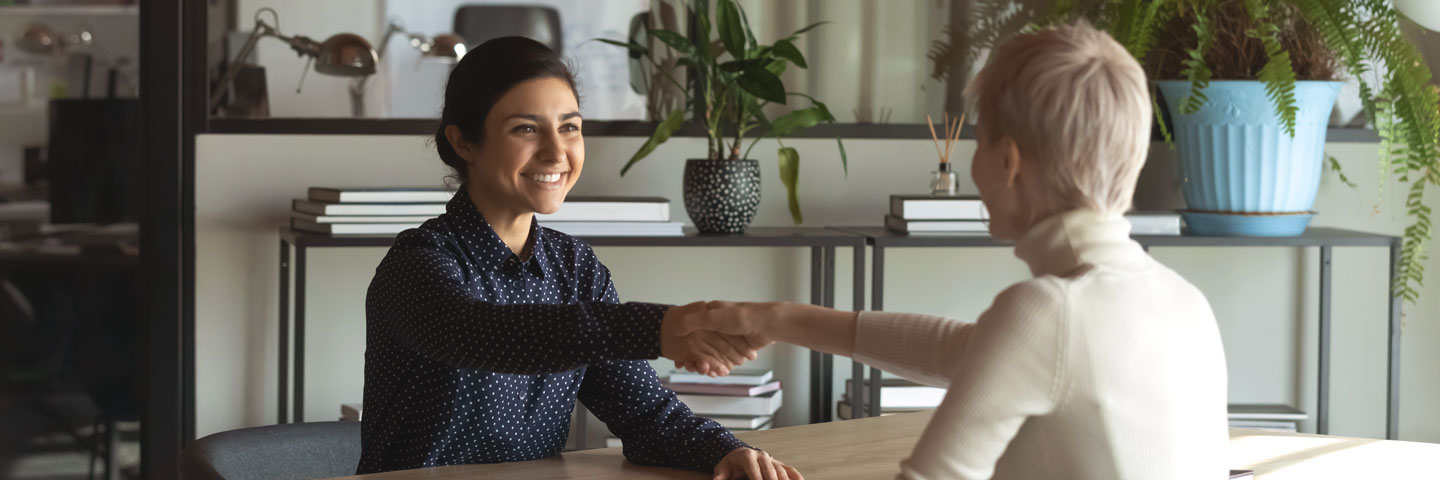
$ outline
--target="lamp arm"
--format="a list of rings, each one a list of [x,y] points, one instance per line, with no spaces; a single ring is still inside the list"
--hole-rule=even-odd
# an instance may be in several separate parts
[[[350,80],[349,91],[351,99],[352,115],[358,118],[364,116],[365,105],[364,104],[364,92],[369,79],[371,75],[367,75]],[[381,36],[376,51],[377,59],[383,59],[388,45],[389,39],[397,33],[404,33],[404,31],[396,22],[392,21],[388,23],[385,33]]]
[[[227,70],[225,75],[215,87],[210,98],[208,111],[214,111],[220,104],[225,92],[238,74],[239,70],[238,66],[246,60],[253,52],[260,38],[267,36],[278,36],[277,32],[271,27],[261,21],[257,20],[255,28]]]

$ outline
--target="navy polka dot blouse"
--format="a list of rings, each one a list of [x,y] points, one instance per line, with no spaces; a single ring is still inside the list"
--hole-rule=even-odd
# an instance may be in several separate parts
[[[619,302],[608,272],[588,245],[567,235],[532,224],[524,260],[513,253],[492,230],[461,187],[444,214],[402,234],[380,264],[368,291],[362,451],[358,474],[434,466],[531,460],[555,455],[564,448],[576,399],[580,400],[623,441],[625,456],[632,462],[708,471],[732,450],[746,446],[717,423],[694,415],[670,390],[663,387],[648,361],[659,356],[659,327],[667,305]]]

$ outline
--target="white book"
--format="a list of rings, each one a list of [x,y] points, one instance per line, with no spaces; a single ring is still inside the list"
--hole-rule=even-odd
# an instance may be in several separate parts
[[[1234,420],[1229,422],[1229,426],[1235,428],[1249,428],[1291,432],[1298,432],[1298,426],[1296,422],[1288,421],[1243,420]]]
[[[1124,216],[1130,222],[1133,235],[1178,235],[1182,233],[1180,215],[1174,213],[1158,212],[1134,212]]]
[[[610,197],[588,196],[569,196],[554,214],[536,214],[537,218],[543,222],[548,221],[628,222],[670,222],[670,203],[668,199],[657,197]]]
[[[847,399],[842,399],[836,403],[835,417],[845,420],[852,419],[852,403]],[[881,408],[881,416],[884,416],[930,410],[929,408],[921,409],[899,409],[889,408],[891,409]],[[862,415],[868,414],[868,402],[862,406]]]
[[[341,421],[362,421],[363,408],[361,403],[341,404]]]
[[[436,216],[446,212],[446,203],[405,203],[383,204],[351,204],[318,202],[302,199],[295,199],[292,203],[294,211],[318,215],[383,215]]]
[[[683,222],[590,222],[568,221],[549,221],[541,220],[539,225],[576,237],[640,236],[684,236]]]
[[[902,379],[884,379],[881,384],[881,409],[921,409],[938,407],[947,393],[946,389],[921,385]],[[854,380],[846,380],[848,398],[868,398],[870,381],[865,382],[867,390],[858,394],[854,390]]]
[[[292,219],[291,225],[295,230],[332,235],[378,235],[397,234],[406,230],[419,227],[421,223],[365,223],[361,224],[339,223],[324,224],[311,222],[299,219]]]
[[[988,226],[986,222],[977,220],[909,220],[893,215],[886,215],[885,224],[888,229],[896,232],[908,234],[933,233],[956,234],[983,234],[988,235]]]
[[[699,373],[684,371],[676,371],[671,373],[668,378],[668,382],[675,383],[695,383],[756,386],[768,383],[773,379],[773,370],[762,370],[739,369],[732,370],[730,376],[712,377]]]
[[[906,220],[983,220],[988,218],[987,212],[983,203],[978,196],[941,197],[925,195],[891,195],[891,209],[890,214]]]
[[[435,217],[432,216],[418,215],[409,216],[405,215],[354,216],[346,215],[318,215],[300,212],[292,212],[292,218],[321,224],[334,223],[422,223]]]
[[[443,188],[347,188],[311,187],[308,192],[309,199],[313,201],[336,203],[446,203],[455,195],[455,191]]]
[[[757,430],[761,427],[769,424],[773,419],[773,415],[743,416],[721,415],[707,416],[709,418],[727,429],[752,429]]]
[[[767,394],[751,397],[720,396],[692,394],[677,394],[677,398],[689,407],[696,414],[701,416],[720,415],[772,415],[780,408],[783,398],[783,389]]]

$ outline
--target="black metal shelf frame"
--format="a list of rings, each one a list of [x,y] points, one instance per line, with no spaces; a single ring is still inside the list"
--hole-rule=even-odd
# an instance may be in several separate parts
[[[1328,434],[1330,406],[1329,394],[1331,386],[1330,373],[1332,247],[1388,247],[1390,255],[1387,289],[1389,293],[1386,424],[1386,439],[1397,439],[1399,432],[1399,381],[1402,301],[1394,289],[1403,239],[1399,237],[1329,228],[1312,227],[1298,237],[1217,237],[1182,235],[1176,236],[1139,235],[1132,237],[1147,249],[1156,247],[1318,247],[1320,253],[1318,359],[1316,415],[1316,429],[1319,434]],[[895,233],[879,227],[831,227],[839,230],[865,237],[873,249],[871,263],[872,280],[870,309],[878,311],[883,309],[886,249],[893,248],[934,247],[992,247],[1013,246],[1012,243],[998,241],[986,235],[907,235]],[[869,412],[862,411],[860,401],[852,400],[852,418],[880,415],[881,372],[878,368],[870,367]],[[856,362],[851,381],[860,386],[865,378],[862,366]]]
[[[305,309],[308,249],[332,247],[390,247],[394,241],[394,236],[334,236],[301,232],[283,226],[279,232],[279,329],[277,423],[303,422],[305,363]],[[835,307],[835,260],[838,247],[848,247],[853,250],[854,308],[863,310],[866,238],[841,231],[817,227],[805,228],[775,228],[751,227],[745,234],[719,235],[700,234],[689,228],[683,236],[579,237],[592,246],[641,247],[791,247],[808,248],[810,252],[811,304]],[[810,423],[833,420],[833,355],[811,350],[810,356]],[[293,271],[293,298],[291,277]]]

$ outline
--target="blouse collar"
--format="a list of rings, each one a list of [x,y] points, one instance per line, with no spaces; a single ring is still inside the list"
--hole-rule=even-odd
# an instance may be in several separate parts
[[[498,267],[508,261],[523,265],[539,273],[549,274],[548,262],[537,260],[546,258],[544,231],[538,224],[538,220],[532,216],[528,237],[523,252],[529,253],[528,258],[522,258],[511,250],[493,229],[491,225],[481,214],[469,196],[466,185],[462,185],[446,206],[447,213],[469,223],[481,227],[472,232],[461,232],[474,236],[476,251],[472,252],[482,268],[493,268]]]

